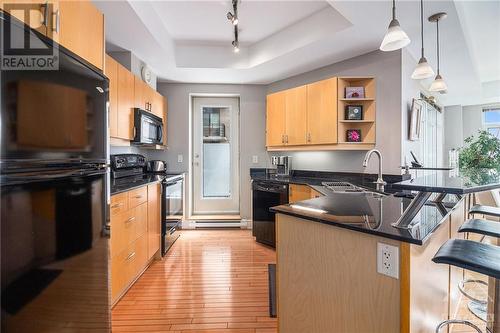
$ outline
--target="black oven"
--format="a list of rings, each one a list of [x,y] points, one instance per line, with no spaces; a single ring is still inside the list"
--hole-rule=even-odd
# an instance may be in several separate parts
[[[163,145],[163,124],[161,118],[147,111],[135,107],[134,112],[134,129],[135,133],[133,142],[134,144],[159,145]]]
[[[184,174],[178,175],[167,175],[166,179],[163,182],[163,191],[162,220],[162,255],[165,255],[169,249],[180,235],[176,232],[181,226],[182,221],[184,214],[183,204],[184,180]]]

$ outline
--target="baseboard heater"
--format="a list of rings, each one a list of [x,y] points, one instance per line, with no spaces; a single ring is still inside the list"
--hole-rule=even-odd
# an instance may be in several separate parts
[[[201,228],[239,228],[247,226],[246,222],[244,222],[240,220],[197,220],[193,222],[196,229]]]

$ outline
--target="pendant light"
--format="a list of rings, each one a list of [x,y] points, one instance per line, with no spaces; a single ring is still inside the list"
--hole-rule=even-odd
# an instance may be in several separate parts
[[[424,47],[423,16],[423,0],[421,0],[420,6],[421,32],[421,57],[414,71],[411,76],[412,78],[417,80],[426,79],[434,76],[434,72],[432,68],[428,63],[424,55]]]
[[[443,12],[437,13],[429,17],[429,22],[436,22],[437,40],[437,74],[428,91],[434,92],[438,92],[444,95],[447,91],[447,86],[444,80],[440,74],[440,59],[439,36],[439,21],[447,17],[447,14]]]
[[[396,18],[396,13],[395,0],[393,0],[392,13],[392,19],[389,25],[388,30],[380,46],[380,50],[385,51],[392,51],[400,49],[406,46],[411,42],[408,36],[401,28],[399,22]]]

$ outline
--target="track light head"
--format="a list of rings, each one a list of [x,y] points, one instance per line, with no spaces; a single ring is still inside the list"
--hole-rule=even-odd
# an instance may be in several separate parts
[[[236,53],[238,53],[240,51],[239,46],[239,42],[235,40],[232,43],[233,47],[233,51]]]
[[[234,25],[237,25],[239,21],[237,16],[230,12],[228,12],[227,15],[228,20]]]

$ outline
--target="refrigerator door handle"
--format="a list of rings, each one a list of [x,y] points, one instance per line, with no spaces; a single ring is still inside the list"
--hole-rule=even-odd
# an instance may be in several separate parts
[[[77,176],[81,176],[82,177],[95,175],[104,174],[106,173],[106,169],[94,169],[92,170],[75,170],[60,172],[55,172],[40,174],[30,174],[28,175],[20,173],[18,174],[12,174],[6,175],[2,177],[1,185],[9,185],[27,183],[41,181],[53,180],[60,179]]]

